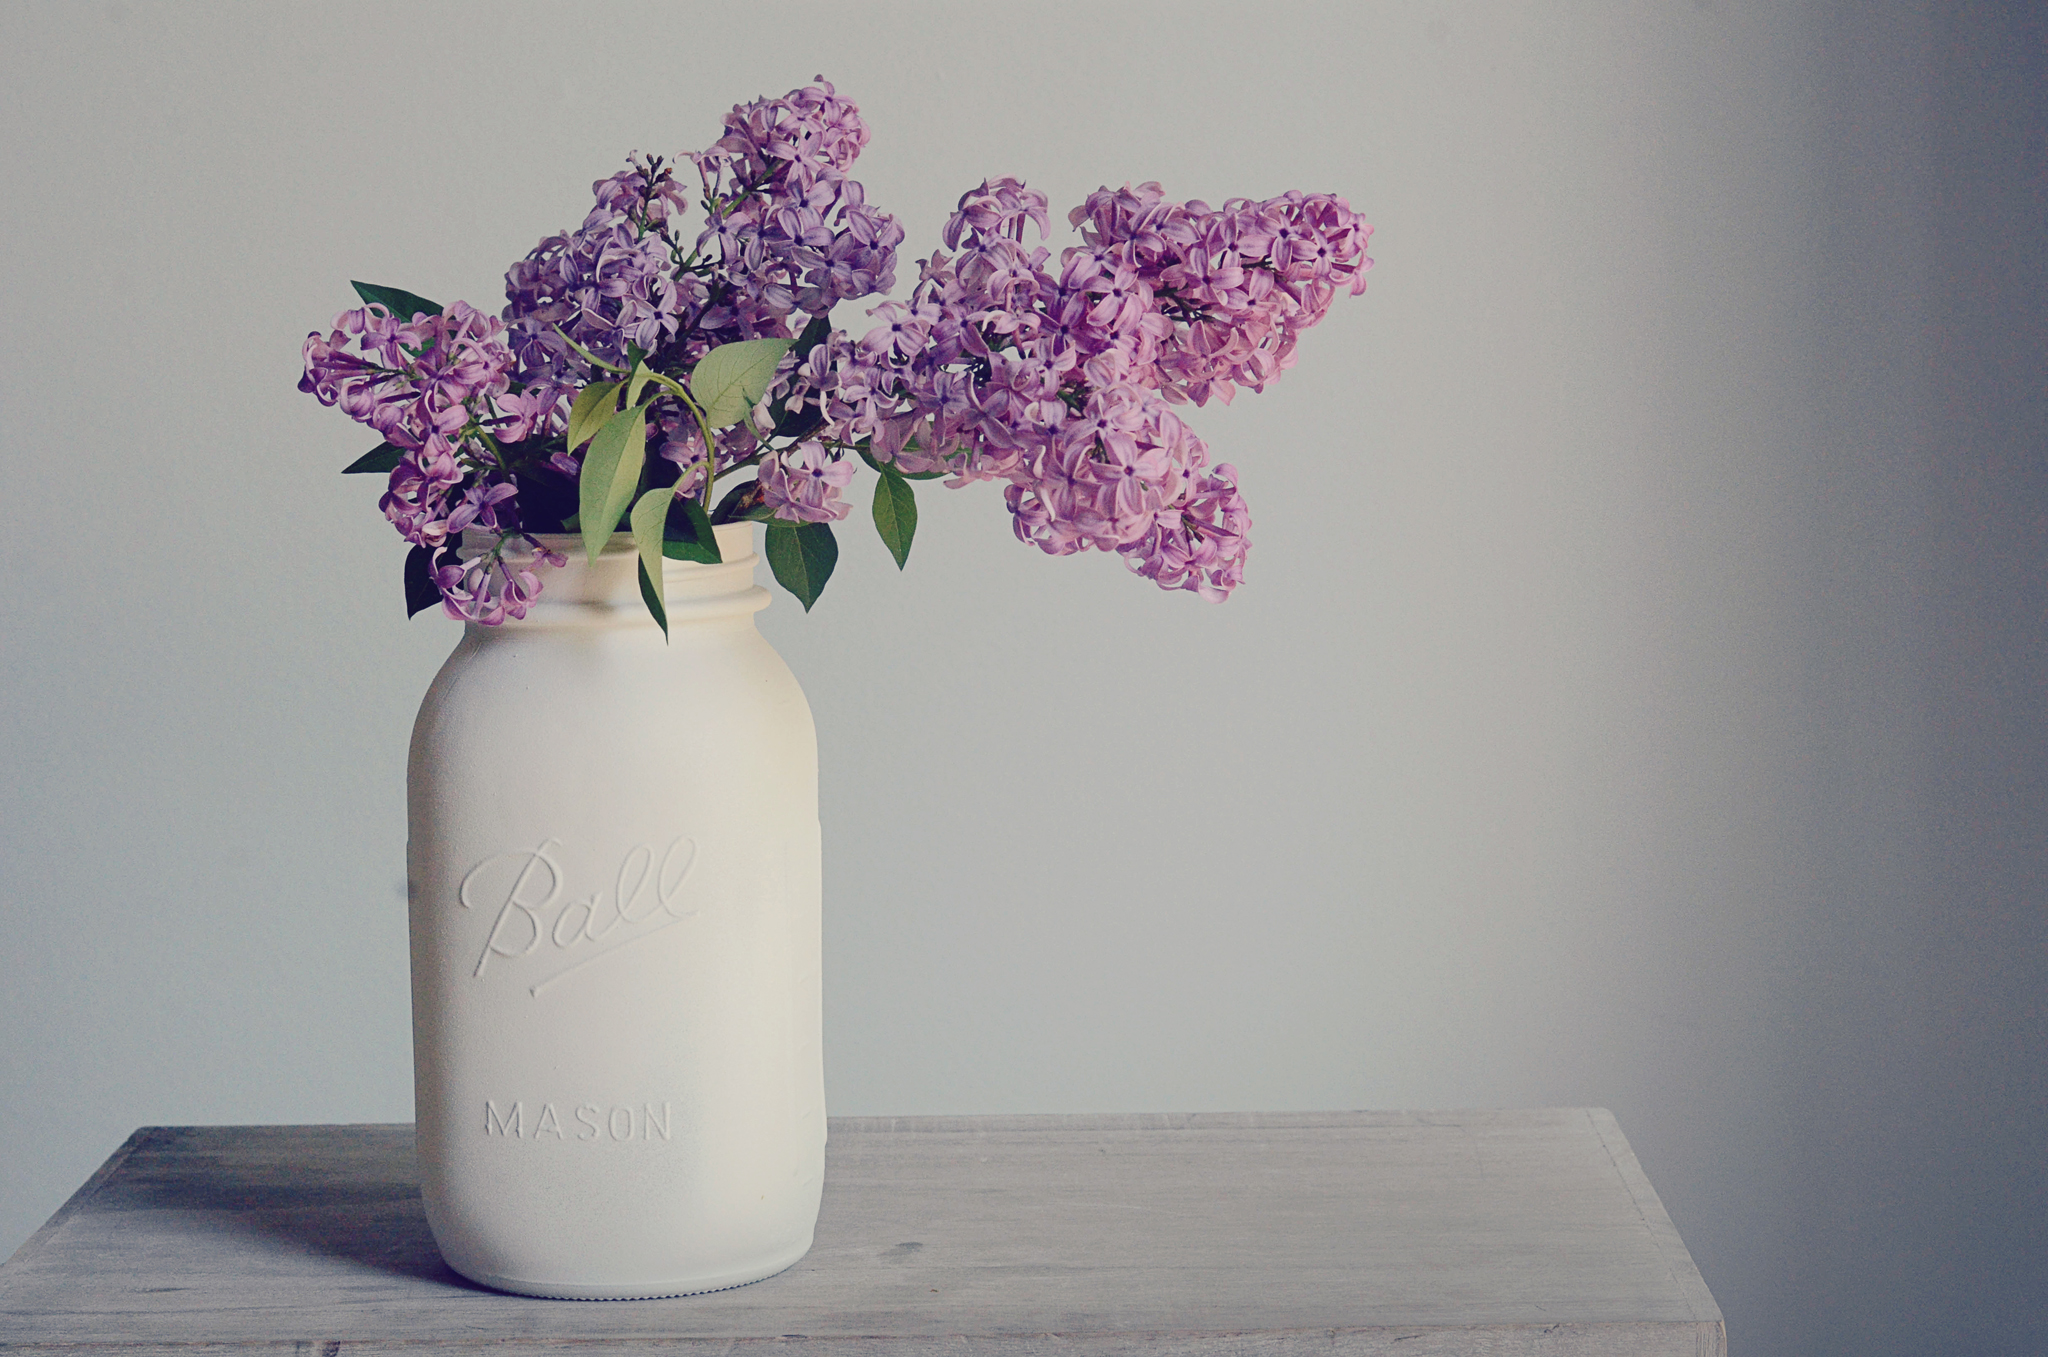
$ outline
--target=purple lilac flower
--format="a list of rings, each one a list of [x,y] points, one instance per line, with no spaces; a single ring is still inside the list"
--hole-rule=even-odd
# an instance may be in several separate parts
[[[655,369],[679,375],[715,346],[753,338],[792,338],[808,315],[824,315],[835,303],[885,292],[894,285],[895,253],[905,234],[893,217],[866,204],[863,187],[847,175],[870,134],[856,106],[821,80],[782,97],[738,105],[724,119],[724,134],[709,150],[684,157],[698,170],[705,220],[693,238],[681,229],[688,201],[671,164],[634,154],[625,170],[593,185],[594,205],[581,227],[548,238],[508,273],[505,318],[518,362],[514,375],[533,395],[511,413],[548,432],[561,427],[573,392],[595,375],[558,330],[606,362],[624,365],[635,346]],[[701,433],[680,403],[664,395],[649,403],[650,446],[681,469],[680,493],[696,492],[708,474]],[[715,433],[716,470],[720,476],[761,456],[761,430],[742,425]],[[775,467],[765,477],[791,486],[822,467]],[[571,478],[581,469],[575,450],[565,450],[550,464]],[[793,493],[787,504],[823,513],[822,502]]]
[[[884,303],[871,313],[881,321],[858,342],[835,335],[784,378],[785,400],[818,406],[827,443],[869,440],[870,454],[909,472],[948,472],[951,486],[1002,479],[1018,536],[1057,556],[1092,549],[1117,552],[1140,575],[1220,601],[1241,581],[1250,521],[1232,469],[1208,466],[1206,445],[1172,412],[1160,387],[1160,362],[1176,333],[1176,322],[1163,313],[1154,277],[1129,250],[1093,242],[1068,251],[1054,274],[1047,250],[1022,244],[1027,224],[1046,232],[1046,200],[1016,180],[989,181],[964,196],[943,237],[960,255],[928,258],[908,304]],[[1168,247],[1192,247],[1197,235],[1181,213],[1134,198],[1106,208],[1124,237]]]
[[[894,218],[867,205],[861,185],[846,175],[870,135],[855,106],[821,80],[782,97],[736,106],[724,121],[725,135],[708,150],[685,157],[698,169],[708,219],[692,241],[680,231],[688,199],[669,165],[634,154],[627,169],[592,186],[596,203],[580,228],[548,238],[508,273],[505,320],[512,325],[521,381],[581,384],[589,369],[555,330],[557,326],[601,359],[622,365],[632,343],[663,371],[683,370],[719,344],[754,338],[791,338],[794,314],[824,315],[834,303],[885,292],[894,284],[894,253],[904,234]]]
[[[664,227],[681,214],[680,191],[664,170],[652,175],[636,154],[629,169],[592,185],[596,203],[578,230],[548,237],[507,272],[505,321],[511,326],[521,381],[565,390],[588,379],[589,370],[557,328],[605,361],[623,365],[631,344],[650,354],[678,333],[692,290],[679,285]]]
[[[452,618],[494,626],[508,619],[523,619],[543,588],[536,567],[542,565],[559,568],[567,564],[566,558],[529,537],[524,539],[532,552],[531,559],[507,558],[507,539],[502,538],[492,547],[475,557],[438,567],[434,576],[441,592],[444,610]]]
[[[507,390],[514,357],[504,341],[505,324],[459,301],[438,317],[422,313],[402,321],[382,305],[373,305],[339,314],[329,335],[310,334],[303,347],[305,371],[299,389],[369,425],[395,446],[413,451],[424,447],[431,435],[457,436]]]
[[[326,404],[338,405],[403,451],[379,507],[404,539],[439,556],[469,528],[498,537],[484,565],[443,566],[435,573],[449,615],[491,624],[522,615],[540,586],[533,569],[490,568],[519,530],[515,483],[493,449],[494,435],[512,442],[547,430],[558,402],[556,394],[537,387],[511,394],[508,374],[516,363],[502,322],[458,301],[438,317],[420,313],[402,321],[378,304],[340,314],[329,335],[311,334],[304,345],[305,372],[300,385]],[[538,563],[560,565],[561,561],[536,545]]]
[[[1339,197],[1292,192],[1264,202],[1171,203],[1156,184],[1097,192],[1070,215],[1083,237],[1052,269],[1047,250],[1023,245],[1028,224],[1047,234],[1047,200],[1018,181],[1001,178],[963,195],[943,237],[949,251],[924,260],[909,304],[886,303],[872,311],[882,322],[857,343],[836,337],[783,379],[786,401],[817,405],[827,443],[868,439],[871,454],[908,472],[946,471],[951,486],[1000,478],[1019,537],[1060,556],[1090,548],[1118,552],[1139,575],[1219,601],[1242,581],[1250,522],[1233,467],[1208,465],[1206,446],[1172,413],[1166,402],[1229,400],[1238,385],[1260,390],[1291,363],[1299,334],[1322,318],[1340,287],[1364,291],[1369,229]]]
[[[1340,197],[1292,192],[1261,202],[1235,198],[1216,210],[1196,200],[1183,204],[1167,202],[1159,185],[1150,182],[1135,189],[1100,189],[1069,215],[1097,259],[1114,262],[1156,293],[1161,315],[1171,323],[1143,380],[1172,400],[1229,401],[1238,385],[1260,390],[1292,364],[1297,337],[1325,315],[1340,287],[1362,294],[1371,260],[1364,253],[1372,231]]]
[[[809,439],[781,453],[766,455],[760,465],[759,480],[763,502],[778,518],[795,522],[830,522],[845,519],[850,507],[840,497],[840,493],[852,480],[855,465],[846,459],[836,459],[819,441]]]

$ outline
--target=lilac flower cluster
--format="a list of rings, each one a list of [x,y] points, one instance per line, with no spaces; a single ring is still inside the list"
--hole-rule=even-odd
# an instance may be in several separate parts
[[[906,302],[884,301],[869,313],[880,321],[858,340],[823,322],[835,304],[888,292],[904,230],[848,175],[870,135],[854,104],[821,78],[785,96],[735,106],[711,148],[673,161],[632,155],[625,169],[593,185],[594,205],[578,228],[548,237],[508,271],[502,320],[465,305],[400,318],[378,303],[338,316],[331,334],[308,336],[302,388],[378,430],[399,454],[381,505],[389,521],[424,554],[447,612],[485,624],[523,616],[541,589],[538,567],[562,562],[523,530],[517,496],[523,483],[559,507],[559,477],[581,478],[581,450],[565,444],[570,404],[595,379],[635,365],[680,383],[712,349],[746,340],[802,338],[751,415],[707,436],[687,404],[662,385],[633,384],[652,450],[676,468],[643,473],[641,486],[699,498],[715,520],[764,515],[809,530],[845,519],[855,452],[895,475],[1001,481],[1017,537],[1055,555],[1114,551],[1140,576],[1220,602],[1242,582],[1251,521],[1232,465],[1217,463],[1172,407],[1261,390],[1292,364],[1300,333],[1321,320],[1340,291],[1363,292],[1370,230],[1339,196],[1290,192],[1265,201],[1169,202],[1157,183],[1093,193],[1068,216],[1082,240],[1058,258],[1024,239],[1049,235],[1048,199],[1013,178],[988,181],[961,197],[942,237]],[[712,508],[710,480],[758,464],[756,482]],[[696,168],[703,222],[685,230],[692,197],[675,175],[683,160]],[[470,529],[496,543],[459,561],[448,550]],[[909,529],[888,526],[876,521],[901,563]],[[529,514],[549,531],[560,507]]]
[[[1204,404],[1211,395],[1228,404],[1237,385],[1259,391],[1292,363],[1299,334],[1322,319],[1340,288],[1362,294],[1371,260],[1364,254],[1372,230],[1337,196],[1292,192],[1261,202],[1234,198],[1215,210],[1200,202],[1170,203],[1156,182],[1133,188],[1098,190],[1070,214],[1070,223],[1080,228],[1086,248],[1066,252],[1062,285],[1154,308],[1168,326],[1134,377],[1172,399]]]
[[[1242,581],[1250,520],[1230,464],[1209,465],[1206,446],[1168,407],[1171,400],[1229,398],[1233,382],[1260,388],[1291,363],[1295,337],[1324,314],[1339,284],[1362,290],[1366,230],[1340,199],[1294,194],[1262,204],[1166,204],[1156,186],[1093,195],[1072,219],[1085,228],[1083,246],[1067,250],[1055,275],[1046,248],[1023,246],[1027,225],[1048,231],[1047,199],[1016,180],[1002,178],[963,195],[943,237],[960,256],[933,255],[907,305],[886,302],[871,312],[882,321],[857,343],[836,334],[785,380],[785,400],[816,404],[826,440],[847,446],[865,439],[871,455],[908,473],[946,472],[952,485],[1003,478],[1017,536],[1056,556],[1092,548],[1119,553],[1143,577],[1220,602]],[[770,497],[782,517],[800,517]]]
[[[545,410],[509,392],[515,356],[505,341],[505,323],[458,301],[443,314],[416,313],[403,321],[380,303],[339,314],[329,334],[312,333],[303,346],[304,373],[299,388],[375,429],[401,453],[379,506],[404,539],[436,556],[470,526],[498,535],[500,546],[466,567],[443,565],[439,573],[444,608],[450,616],[489,623],[522,616],[539,587],[529,571],[520,576],[501,562],[505,538],[519,531],[512,475],[496,455],[494,437],[514,441],[530,436]]]
[[[395,446],[413,451],[424,447],[432,435],[455,436],[474,421],[478,401],[507,391],[513,356],[503,341],[504,323],[459,302],[442,315],[418,314],[403,320],[377,304],[337,315],[330,335],[310,334],[302,349],[306,371],[299,388],[373,428]]]
[[[506,273],[507,305],[504,312],[523,385],[538,392],[553,391],[562,402],[590,378],[589,365],[570,347],[569,338],[607,362],[625,364],[630,344],[649,354],[676,336],[691,301],[701,310],[707,293],[703,281],[693,277],[679,287],[669,227],[688,206],[667,168],[646,163],[635,153],[628,169],[593,184],[595,204],[579,229],[548,237]]]
[[[520,383],[552,405],[551,431],[560,426],[574,392],[592,376],[563,334],[606,362],[624,365],[635,346],[656,370],[680,372],[722,343],[792,336],[794,314],[825,315],[835,303],[885,292],[894,285],[895,251],[905,234],[892,216],[866,205],[863,187],[847,174],[870,134],[856,107],[821,79],[786,96],[736,106],[724,120],[725,135],[707,151],[687,156],[699,172],[706,223],[687,248],[679,233],[688,198],[668,164],[634,155],[627,169],[592,186],[597,202],[579,229],[547,238],[507,273],[507,307]],[[658,401],[650,412],[651,442],[683,471],[679,494],[702,481],[705,459],[700,432],[674,401]],[[760,454],[756,433],[743,425],[719,437],[720,472]],[[565,454],[559,469],[574,474],[574,460]]]
[[[695,158],[711,220],[697,239],[697,250],[716,259],[728,288],[701,322],[711,329],[737,328],[732,338],[781,337],[789,332],[778,327],[793,310],[823,316],[838,302],[886,292],[894,285],[895,250],[905,235],[893,216],[867,206],[861,184],[847,176],[870,134],[856,107],[821,79],[782,98],[736,106],[724,121],[726,136]]]

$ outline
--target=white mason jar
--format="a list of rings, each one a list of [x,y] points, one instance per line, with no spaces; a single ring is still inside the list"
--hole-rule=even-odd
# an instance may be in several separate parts
[[[548,1297],[612,1299],[677,1295],[741,1285],[785,1270],[809,1250],[821,1195],[825,1131],[821,1046],[820,850],[814,725],[799,684],[753,624],[769,596],[755,584],[751,525],[718,527],[723,565],[665,562],[668,642],[641,603],[633,549],[621,534],[592,567],[574,538],[543,538],[571,562],[543,575],[543,594],[524,620],[470,626],[427,692],[414,728],[408,769],[410,922],[418,1148],[426,1213],[443,1257],[460,1274],[493,1288]]]

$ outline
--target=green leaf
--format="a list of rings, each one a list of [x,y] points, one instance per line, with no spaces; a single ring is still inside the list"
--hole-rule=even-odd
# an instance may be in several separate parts
[[[405,451],[388,442],[383,442],[343,469],[343,474],[374,473],[388,473],[396,468]]]
[[[669,636],[668,623],[659,585],[653,582],[658,576],[651,578],[645,560],[640,558],[636,564],[641,595],[650,614],[661,628],[665,639]]]
[[[625,374],[627,370],[615,364],[602,360],[572,338],[558,325],[551,326],[571,348],[588,362],[600,369]]]
[[[654,373],[641,362],[636,359],[632,375],[629,380],[626,401],[629,406],[639,403],[641,390],[654,379]]]
[[[716,564],[723,560],[709,517],[700,502],[693,497],[683,497],[669,510],[662,552],[667,558]]]
[[[905,566],[917,523],[917,511],[912,487],[904,477],[891,466],[878,467],[880,474],[873,503],[873,517],[878,533],[895,558],[900,570]]]
[[[737,423],[766,392],[781,358],[793,344],[787,339],[762,339],[730,343],[711,350],[695,366],[688,381],[693,397],[703,410],[706,423],[716,430]]]
[[[562,521],[562,527],[565,532],[580,532],[581,515],[580,511],[571,514]]]
[[[613,416],[612,399],[621,383],[615,382],[595,382],[586,386],[572,404],[568,423],[567,446],[571,451],[580,446],[606,424]]]
[[[579,509],[582,539],[589,562],[594,563],[621,519],[637,486],[645,457],[645,408],[636,408],[605,424],[591,441],[579,478]]]
[[[821,523],[793,524],[781,519],[771,519],[767,525],[765,550],[775,578],[800,600],[808,613],[822,592],[836,564],[838,549],[829,525]]]
[[[385,306],[394,317],[402,321],[411,321],[417,314],[440,315],[444,311],[442,306],[403,289],[354,281],[351,284],[365,304],[379,304]]]
[[[437,606],[442,600],[442,594],[434,578],[434,553],[424,546],[415,545],[408,554],[404,563],[403,577],[408,619],[422,611]]]
[[[633,507],[630,518],[632,536],[639,555],[642,597],[649,600],[649,608],[667,636],[664,584],[662,570],[665,528],[669,509],[676,497],[672,486],[653,489],[644,494]]]

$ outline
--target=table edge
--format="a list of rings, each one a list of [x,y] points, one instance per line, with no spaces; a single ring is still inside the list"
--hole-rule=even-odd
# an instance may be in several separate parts
[[[44,1223],[5,1260],[0,1262],[1,1269],[23,1259],[89,1201],[137,1150],[163,1127],[144,1126],[136,1129],[65,1201]]]

